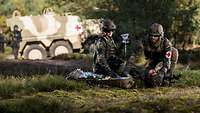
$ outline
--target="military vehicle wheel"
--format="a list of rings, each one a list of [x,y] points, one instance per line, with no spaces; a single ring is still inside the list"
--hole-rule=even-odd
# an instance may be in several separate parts
[[[51,58],[52,56],[56,56],[62,54],[68,54],[73,52],[71,47],[69,43],[70,42],[62,41],[56,41],[58,42],[54,42],[51,46],[49,50]]]
[[[47,58],[47,53],[45,49],[42,45],[34,44],[32,45],[28,45],[25,49],[23,55],[25,59],[34,59],[32,60],[37,59],[43,59]]]

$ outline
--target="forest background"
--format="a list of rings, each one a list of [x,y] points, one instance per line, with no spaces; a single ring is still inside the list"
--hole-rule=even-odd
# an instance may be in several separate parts
[[[128,32],[134,37],[139,37],[143,34],[148,31],[148,27],[155,22],[162,24],[164,28],[165,32],[165,36],[169,38],[173,43],[177,47],[181,49],[187,49],[188,47],[192,47],[200,44],[200,0],[0,0],[0,26],[6,34],[9,30],[7,29],[5,19],[11,17],[14,10],[19,10],[22,15],[37,15],[42,14],[43,9],[49,7],[53,8],[56,13],[60,14],[64,13],[68,13],[80,16],[83,19],[93,19],[110,18],[115,22],[118,27],[117,31],[119,34]]]

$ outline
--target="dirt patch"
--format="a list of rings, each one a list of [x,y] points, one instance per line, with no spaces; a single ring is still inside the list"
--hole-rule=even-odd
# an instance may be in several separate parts
[[[52,74],[65,75],[78,68],[80,68],[86,71],[91,71],[92,64],[91,60],[87,59],[81,59],[77,60],[40,60],[9,60],[1,61],[0,64],[0,74],[5,75],[28,75],[45,74]]]

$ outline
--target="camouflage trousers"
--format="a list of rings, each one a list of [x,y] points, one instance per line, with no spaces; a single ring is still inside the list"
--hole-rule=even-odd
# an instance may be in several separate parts
[[[18,41],[14,41],[12,44],[12,52],[14,56],[15,59],[18,59],[18,54],[20,46],[20,43]]]
[[[18,59],[18,55],[19,49],[18,47],[13,47],[12,54],[13,52],[14,58],[14,59]]]

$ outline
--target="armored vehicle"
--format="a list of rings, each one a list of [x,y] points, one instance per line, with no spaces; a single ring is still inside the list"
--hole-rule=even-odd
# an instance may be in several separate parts
[[[50,10],[44,10],[43,14],[42,15],[32,16],[22,16],[15,14],[14,13],[12,17],[8,19],[7,20],[7,26],[11,28],[11,32],[16,24],[22,31],[21,33],[22,37],[22,41],[20,43],[20,47],[19,51],[22,58],[27,59],[44,59],[48,57],[52,57],[61,54],[66,54],[71,53],[75,50],[80,50],[82,47],[82,40],[84,37],[82,25],[79,16],[67,15],[59,15]]]

